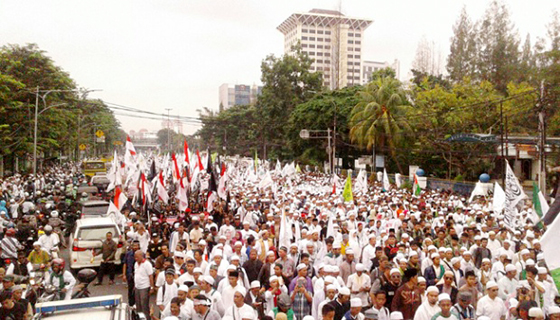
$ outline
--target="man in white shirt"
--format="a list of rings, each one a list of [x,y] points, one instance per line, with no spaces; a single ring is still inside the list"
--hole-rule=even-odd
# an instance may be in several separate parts
[[[213,277],[209,276],[204,276],[200,282],[200,286],[201,290],[200,293],[210,299],[211,303],[211,309],[217,311],[222,317],[225,312],[224,308],[221,293],[216,290],[213,287],[215,281]]]
[[[174,280],[175,274],[175,270],[172,268],[168,268],[165,272],[165,282],[158,290],[156,300],[156,304],[160,310],[160,312],[164,310],[166,305],[170,303],[171,299],[177,296],[178,287]]]
[[[486,285],[487,294],[480,299],[477,304],[477,309],[476,313],[477,317],[485,316],[490,318],[490,320],[504,320],[507,312],[505,305],[503,300],[498,297],[499,288],[497,283],[493,281],[489,281]]]
[[[234,304],[234,297],[236,290],[241,289],[245,290],[239,282],[239,273],[235,270],[231,270],[228,277],[229,284],[226,285],[221,293],[222,295],[222,300],[224,307],[226,311],[231,308]],[[246,294],[243,294],[243,298],[244,296]]]
[[[224,315],[223,320],[236,320],[247,319],[256,320],[258,317],[257,312],[250,306],[244,303],[244,298],[247,293],[245,289],[241,287],[237,287],[235,290],[232,303],[226,310]]]
[[[501,278],[498,282],[499,292],[499,297],[505,301],[511,294],[515,292],[518,285],[518,280],[516,279],[517,269],[514,265],[508,264],[505,268],[505,276]]]
[[[151,263],[145,258],[145,254],[142,250],[138,250],[134,253],[134,257],[136,262],[134,265],[134,274],[135,298],[136,308],[139,312],[143,312],[146,316],[150,314],[149,296],[151,290],[155,290],[153,274],[153,268]]]
[[[361,261],[364,265],[365,266],[365,270],[371,270],[372,263],[371,259],[375,258],[376,235],[372,232],[369,236],[369,243],[364,247],[361,259]]]
[[[356,273],[349,275],[346,286],[351,290],[351,298],[360,298],[364,306],[368,305],[368,294],[371,287],[371,281],[369,276],[364,273],[366,267],[361,263],[356,264]]]
[[[436,286],[431,286],[427,288],[426,293],[427,299],[420,305],[416,311],[414,316],[414,320],[431,320],[433,316],[437,313],[441,311],[440,307],[438,305],[438,299],[439,291]]]

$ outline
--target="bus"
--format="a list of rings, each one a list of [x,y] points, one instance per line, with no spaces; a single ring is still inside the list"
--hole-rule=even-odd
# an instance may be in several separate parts
[[[105,175],[107,171],[105,162],[104,162],[100,160],[85,160],[83,163],[83,173],[87,176],[91,177],[97,175],[95,174],[105,173]]]

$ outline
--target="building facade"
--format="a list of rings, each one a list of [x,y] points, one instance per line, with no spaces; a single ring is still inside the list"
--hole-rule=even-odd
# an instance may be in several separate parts
[[[253,86],[245,85],[235,85],[224,83],[219,88],[219,100],[220,112],[229,108],[235,105],[248,105],[256,103],[256,98],[260,95],[262,90],[262,86],[258,86],[254,85]]]
[[[388,67],[392,68],[395,72],[395,76],[398,80],[400,77],[400,61],[395,59],[392,64],[388,62],[383,62],[364,60],[362,63],[362,73],[361,80],[362,80],[361,84],[365,84],[370,82],[372,73],[377,71]]]
[[[347,17],[337,11],[314,9],[307,13],[294,13],[276,28],[284,34],[284,50],[286,54],[292,53],[292,47],[300,41],[303,51],[315,60],[310,71],[322,71],[324,79],[324,86],[335,89],[353,85],[359,85],[363,83],[362,76],[362,44],[363,34],[373,21],[366,19]]]

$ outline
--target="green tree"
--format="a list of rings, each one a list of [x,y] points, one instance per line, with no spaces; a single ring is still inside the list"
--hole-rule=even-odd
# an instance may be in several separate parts
[[[452,81],[459,81],[466,76],[473,77],[476,68],[475,64],[476,56],[476,42],[475,38],[476,32],[475,26],[468,15],[464,6],[458,19],[453,27],[453,31],[454,35],[451,40],[451,47],[447,62],[447,70],[449,77]]]
[[[349,140],[349,135],[348,118],[354,106],[359,102],[357,94],[363,88],[360,86],[353,86],[331,91],[325,91],[316,95],[311,99],[304,103],[297,105],[291,114],[288,124],[288,144],[295,155],[298,155],[298,161],[308,164],[318,165],[329,159],[325,151],[328,145],[328,139],[316,139],[304,140],[299,137],[299,133],[302,129],[326,131],[328,129],[334,130],[336,122],[336,139],[331,140],[332,145],[336,141],[336,145],[337,157],[345,158],[347,155],[355,150],[349,146],[345,142]],[[325,137],[327,132],[323,132],[319,135]],[[334,137],[334,133],[331,133],[331,137]]]
[[[263,149],[262,157],[286,157],[291,155],[290,149],[286,148],[287,122],[291,113],[295,106],[306,101],[322,89],[322,73],[309,71],[313,61],[308,55],[301,50],[301,46],[297,45],[293,49],[293,53],[278,58],[271,54],[263,60],[261,67],[263,88],[257,102],[257,108],[259,120],[260,141]]]
[[[379,142],[379,146],[388,146],[392,157],[398,168],[399,172],[403,173],[397,154],[397,148],[403,141],[403,133],[411,129],[405,118],[406,112],[409,107],[409,102],[407,98],[407,93],[400,81],[392,78],[380,78],[367,84],[362,90],[358,92],[359,101],[351,112],[350,121],[350,138],[360,146],[370,149],[373,147],[377,136],[380,135]]]
[[[520,59],[518,35],[514,28],[514,24],[511,21],[509,11],[505,5],[494,0],[489,6],[479,24],[477,41],[478,57],[477,73],[481,80],[485,80],[489,81],[500,91],[504,93],[507,91],[507,85],[512,81],[519,81],[524,79],[524,75],[520,73],[519,63]]]

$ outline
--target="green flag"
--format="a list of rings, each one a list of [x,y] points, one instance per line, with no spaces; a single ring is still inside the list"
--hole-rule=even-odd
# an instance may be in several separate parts
[[[351,177],[352,176],[348,175],[343,192],[343,197],[346,203],[347,202],[351,202],[353,201],[352,186]]]
[[[549,208],[548,204],[545,199],[537,184],[533,181],[533,196],[532,200],[533,204],[533,217],[531,217],[534,223],[540,222],[536,225],[540,228],[544,227],[540,221],[547,212]]]

